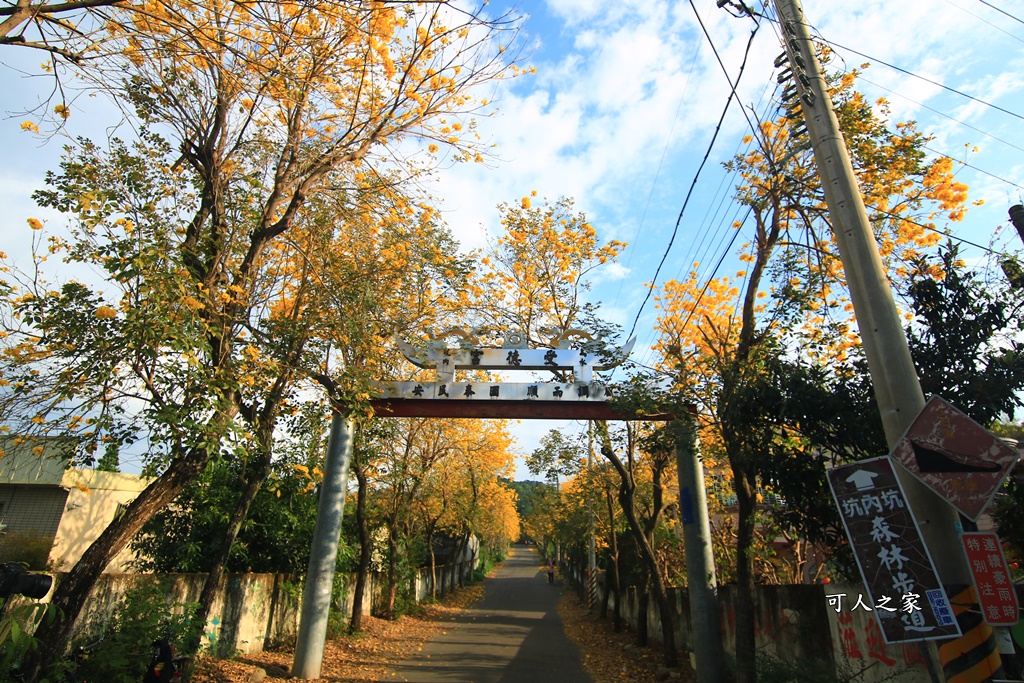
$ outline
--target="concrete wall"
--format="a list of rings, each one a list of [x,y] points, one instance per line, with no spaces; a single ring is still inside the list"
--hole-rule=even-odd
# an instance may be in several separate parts
[[[11,484],[48,485],[52,486],[59,485],[73,450],[73,445],[69,440],[56,437],[18,437],[7,435],[0,435],[0,483]]]
[[[826,594],[844,593],[857,595],[857,587],[830,585],[795,585],[759,586],[755,598],[755,633],[759,656],[785,665],[801,680],[822,680],[830,670],[838,681],[855,680],[859,683],[879,683],[886,681],[901,683],[930,683],[931,680],[917,643],[890,646],[885,644],[873,614],[860,609],[852,612],[847,605],[838,613],[828,605]],[[723,638],[727,659],[735,660],[735,589],[729,585],[718,588]],[[690,615],[686,588],[670,589],[675,607],[674,612],[677,645],[692,651]],[[621,613],[633,631],[637,628],[639,602],[636,588],[628,588],[623,595]],[[652,640],[661,641],[661,619],[655,598],[650,596],[648,615],[648,633]],[[576,587],[582,586],[583,571],[570,566],[567,570]],[[599,602],[604,599],[605,584],[599,582]],[[615,598],[613,594],[609,603],[609,615]]]
[[[267,574],[235,574],[223,576],[206,629],[206,641],[222,655],[236,653],[251,654],[293,639],[297,634],[302,587],[292,576]],[[205,574],[104,574],[94,587],[76,626],[76,635],[82,638],[92,638],[100,633],[123,596],[135,586],[145,583],[157,582],[163,587],[169,604],[194,602],[198,600],[205,578]],[[470,576],[474,565],[469,561],[446,567],[438,567],[438,597],[447,594]],[[386,585],[386,576],[371,572],[361,609],[363,614],[378,614]],[[356,574],[345,575],[341,601],[331,607],[350,619],[354,609],[353,590]],[[420,569],[414,577],[413,588],[417,603],[432,595],[430,569]]]

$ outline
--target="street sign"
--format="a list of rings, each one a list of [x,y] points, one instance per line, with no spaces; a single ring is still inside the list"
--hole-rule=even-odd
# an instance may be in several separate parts
[[[907,504],[889,457],[884,456],[833,469],[827,472],[830,486],[885,641],[889,644],[959,636],[960,631],[919,530]]]
[[[1018,453],[963,413],[938,396],[932,396],[893,451],[892,457],[916,477],[935,491],[969,519],[976,521],[1000,487],[1018,459]]]
[[[971,570],[974,584],[985,622],[991,625],[1011,626],[1017,624],[1019,620],[1018,604],[1012,579],[998,537],[993,532],[965,532],[960,536]]]

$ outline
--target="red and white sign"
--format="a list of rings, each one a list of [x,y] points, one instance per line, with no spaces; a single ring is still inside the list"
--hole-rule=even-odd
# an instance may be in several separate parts
[[[960,537],[970,566],[975,587],[985,622],[991,625],[1011,626],[1017,624],[1019,617],[1018,604],[1012,579],[999,540],[995,533],[987,532],[966,532]]]
[[[892,458],[970,519],[976,521],[1005,480],[1018,458],[1017,452],[963,413],[938,396],[932,396],[892,453]]]

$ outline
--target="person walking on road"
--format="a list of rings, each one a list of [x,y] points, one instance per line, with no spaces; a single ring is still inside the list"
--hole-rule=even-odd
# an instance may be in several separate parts
[[[554,583],[555,567],[553,560],[549,559],[547,567],[548,580],[549,584]]]

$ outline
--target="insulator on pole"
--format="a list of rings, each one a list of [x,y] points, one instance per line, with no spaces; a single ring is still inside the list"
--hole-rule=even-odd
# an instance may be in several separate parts
[[[777,83],[781,84],[788,80],[793,74],[792,69],[786,68],[778,74],[777,79]]]
[[[774,67],[779,68],[788,61],[788,53],[784,52],[776,57],[774,61]]]
[[[1012,223],[1016,229],[1022,240],[1024,240],[1024,205],[1016,204],[1018,205],[1011,206],[1008,213]]]

